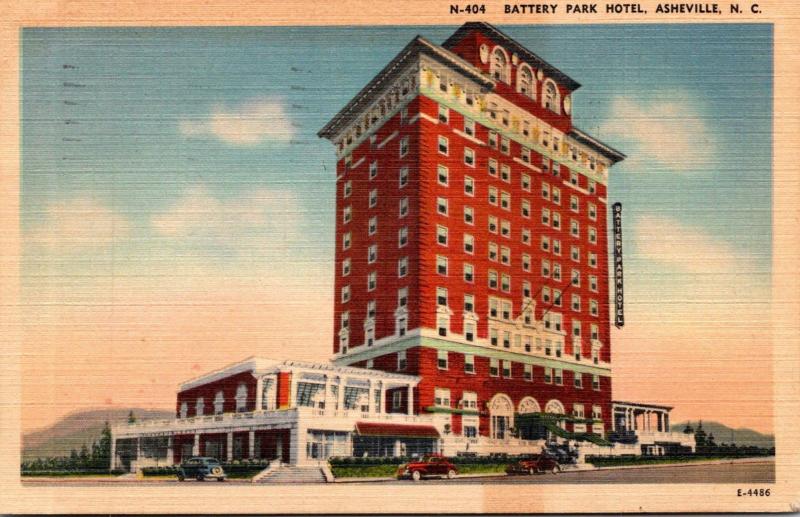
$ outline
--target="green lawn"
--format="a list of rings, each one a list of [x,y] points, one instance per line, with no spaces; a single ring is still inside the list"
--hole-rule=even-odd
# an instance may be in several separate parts
[[[587,457],[587,462],[597,467],[626,466],[667,464],[678,463],[684,463],[741,458],[741,456],[679,456],[651,457],[639,456],[633,457],[622,456],[618,457]]]
[[[100,472],[72,471],[30,471],[26,472],[21,472],[21,477],[115,477],[121,474],[116,473]]]
[[[394,477],[399,465],[391,464],[385,464],[381,465],[332,465],[331,470],[335,478],[356,478],[387,477]],[[477,474],[482,473],[486,474],[503,473],[507,465],[506,463],[498,464],[491,463],[487,464],[455,464],[460,474]]]

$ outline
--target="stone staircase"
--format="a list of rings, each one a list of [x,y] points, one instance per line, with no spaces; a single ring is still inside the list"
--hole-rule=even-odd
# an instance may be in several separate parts
[[[326,479],[320,467],[304,467],[282,466],[275,469],[267,475],[256,482],[258,483],[281,484],[314,483],[325,483]]]

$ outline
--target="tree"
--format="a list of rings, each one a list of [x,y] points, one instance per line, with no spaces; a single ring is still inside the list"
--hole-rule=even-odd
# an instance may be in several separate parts
[[[136,422],[136,418],[132,410],[129,412],[128,419],[128,423],[131,424]]]

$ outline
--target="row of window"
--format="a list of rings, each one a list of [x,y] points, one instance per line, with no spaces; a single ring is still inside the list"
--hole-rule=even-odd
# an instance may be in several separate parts
[[[235,412],[243,412],[247,411],[247,388],[245,384],[240,384],[237,388],[235,399],[236,403]],[[218,415],[223,414],[224,410],[225,400],[224,391],[218,390],[215,395],[213,402],[213,414]],[[195,412],[196,416],[201,416],[205,414],[205,397],[198,397],[195,401]],[[180,407],[180,417],[185,419],[188,415],[188,402],[184,401]]]

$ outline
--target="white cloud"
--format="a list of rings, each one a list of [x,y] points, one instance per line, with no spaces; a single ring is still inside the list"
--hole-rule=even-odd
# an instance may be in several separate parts
[[[732,274],[737,272],[754,271],[757,266],[752,258],[740,252],[729,244],[699,229],[684,224],[673,218],[660,216],[649,215],[639,217],[634,224],[633,233],[636,257],[645,259],[678,268],[690,273],[705,274],[726,272]]]
[[[198,241],[202,243],[256,247],[263,246],[267,240],[272,251],[288,248],[299,234],[303,216],[299,209],[297,197],[291,192],[261,188],[231,199],[221,199],[213,195],[203,184],[189,187],[176,202],[165,210],[152,216],[151,225],[155,232],[161,236]]]
[[[695,96],[680,90],[660,92],[659,96],[649,99],[633,99],[628,96],[618,96],[613,99],[608,119],[601,125],[601,134],[606,138],[618,139],[623,142],[628,159],[626,163],[628,170],[646,172],[667,171],[685,173],[700,172],[708,169],[714,160],[715,150],[714,138],[704,120],[703,111]]]
[[[189,136],[206,135],[211,135],[226,143],[239,146],[253,146],[268,140],[280,142],[289,142],[295,133],[283,99],[272,97],[262,97],[250,100],[234,106],[229,106],[224,104],[216,105],[208,116],[198,119],[184,119],[179,122],[179,128],[182,134]]]
[[[83,197],[54,203],[48,206],[43,217],[25,237],[25,242],[32,246],[58,252],[96,251],[111,246],[115,240],[127,236],[130,232],[130,224],[126,218],[115,212],[104,204],[89,198]]]

